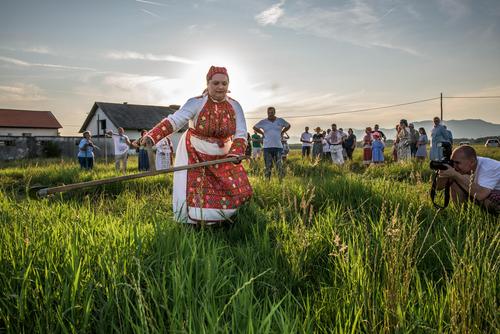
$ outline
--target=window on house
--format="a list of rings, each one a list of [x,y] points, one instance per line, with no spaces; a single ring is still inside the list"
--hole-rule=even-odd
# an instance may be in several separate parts
[[[100,128],[103,134],[104,132],[105,134],[105,132],[107,128],[106,120],[100,120]]]
[[[22,133],[22,136],[25,137],[31,137],[32,135],[32,133]]]
[[[15,140],[0,140],[0,146],[16,146],[15,144]]]

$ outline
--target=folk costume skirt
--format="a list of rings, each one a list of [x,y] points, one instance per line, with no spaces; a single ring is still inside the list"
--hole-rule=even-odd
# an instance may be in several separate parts
[[[210,166],[175,172],[173,182],[173,209],[175,221],[194,224],[201,223],[209,225],[224,221],[234,215],[238,207],[248,200],[252,194],[252,189],[245,171],[241,164],[223,163]],[[191,128],[182,135],[177,149],[174,166],[180,166],[225,158],[233,142],[229,140],[224,142],[196,135]]]

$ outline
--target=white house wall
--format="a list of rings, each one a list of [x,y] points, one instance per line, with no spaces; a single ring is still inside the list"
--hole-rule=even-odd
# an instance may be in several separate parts
[[[52,129],[30,128],[16,128],[4,127],[0,127],[0,136],[23,136],[23,133],[30,133],[32,137],[33,136],[58,136],[58,129]]]
[[[104,130],[112,130],[113,132],[117,132],[117,128],[101,109],[100,107],[99,107],[90,121],[86,129],[88,131],[90,131],[93,136],[97,135],[98,125],[97,126],[98,120],[106,120],[106,125],[107,129]],[[101,134],[103,133],[103,129],[99,128]]]

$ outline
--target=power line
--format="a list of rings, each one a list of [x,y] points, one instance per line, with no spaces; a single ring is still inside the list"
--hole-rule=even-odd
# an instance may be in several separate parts
[[[311,115],[301,115],[285,116],[281,116],[288,119],[293,118],[314,117],[318,117],[335,115],[351,113],[355,113],[368,111],[375,110],[385,109],[408,105],[422,103],[426,102],[440,99],[440,97],[434,97],[436,98],[431,98],[420,100],[402,103],[390,105],[379,107],[366,108],[362,109],[357,109],[348,111],[328,113]],[[247,119],[260,119],[263,117],[244,117]]]
[[[500,98],[500,96],[443,96],[443,98],[449,98],[466,99],[483,99],[496,98]]]

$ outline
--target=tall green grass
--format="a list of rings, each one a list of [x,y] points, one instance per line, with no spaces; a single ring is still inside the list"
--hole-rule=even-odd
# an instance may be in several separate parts
[[[62,332],[79,333],[110,332],[277,333],[411,332],[416,333],[447,332],[497,333],[500,329],[498,292],[499,272],[499,220],[474,206],[451,207],[437,214],[427,196],[431,172],[425,166],[413,163],[364,168],[356,161],[343,167],[305,161],[293,153],[286,164],[287,176],[281,184],[277,178],[265,181],[261,164],[248,167],[255,195],[226,226],[215,228],[194,228],[177,224],[171,220],[171,176],[160,176],[39,199],[29,196],[28,185],[69,183],[116,175],[111,165],[98,164],[93,172],[81,172],[74,162],[40,162],[36,165],[10,165],[0,171],[0,332]]]

